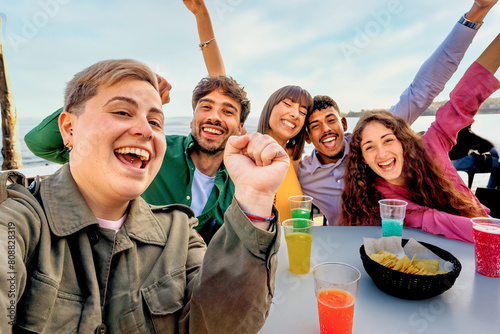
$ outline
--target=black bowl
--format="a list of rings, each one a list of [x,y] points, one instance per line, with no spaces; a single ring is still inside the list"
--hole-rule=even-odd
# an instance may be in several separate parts
[[[378,288],[386,293],[399,298],[414,300],[428,299],[436,296],[446,291],[452,287],[461,270],[461,264],[458,259],[448,252],[436,246],[422,242],[418,242],[420,243],[442,259],[453,263],[453,270],[445,274],[431,275],[419,275],[400,272],[384,266],[373,260],[366,254],[364,244],[360,248],[360,253],[364,268],[375,284]],[[402,239],[403,247],[408,241],[408,239]]]

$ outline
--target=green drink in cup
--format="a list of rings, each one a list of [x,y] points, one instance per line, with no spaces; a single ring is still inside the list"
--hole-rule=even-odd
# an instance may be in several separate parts
[[[304,195],[297,195],[289,197],[290,208],[292,214],[292,218],[296,218],[311,219],[311,212],[312,202],[313,198],[310,196]],[[300,221],[295,221],[299,224]],[[303,227],[297,225],[296,227]]]
[[[311,214],[311,210],[304,209],[300,208],[296,208],[291,210],[292,216],[294,218],[300,218],[309,219]]]

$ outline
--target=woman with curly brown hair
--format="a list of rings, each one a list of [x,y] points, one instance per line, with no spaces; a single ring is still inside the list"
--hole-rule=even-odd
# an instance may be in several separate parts
[[[472,227],[469,217],[484,216],[490,211],[482,206],[457,173],[448,157],[448,152],[456,142],[456,134],[463,128],[473,122],[473,117],[484,100],[500,87],[500,82],[493,76],[500,64],[500,34],[470,67],[450,95],[450,100],[438,110],[435,121],[421,138],[413,132],[405,121],[387,111],[370,111],[362,115],[352,134],[347,165],[348,172],[343,198],[343,225],[380,225],[378,201],[383,198],[391,198],[402,199],[408,202],[405,225],[409,227],[420,228],[424,231],[454,239],[472,242]]]

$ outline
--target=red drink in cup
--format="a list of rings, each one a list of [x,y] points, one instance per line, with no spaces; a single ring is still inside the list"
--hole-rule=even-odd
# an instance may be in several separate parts
[[[490,277],[500,277],[500,219],[488,218],[472,218],[473,226],[473,232],[475,248],[475,262],[476,270],[479,274]]]
[[[320,324],[321,334],[347,334],[352,332],[355,297],[348,292],[337,289],[327,289],[319,292],[317,297],[319,318]]]
[[[318,264],[313,269],[313,274],[315,293],[317,299],[320,328],[321,334],[352,334],[354,309],[360,272],[355,267],[342,263],[335,262]]]

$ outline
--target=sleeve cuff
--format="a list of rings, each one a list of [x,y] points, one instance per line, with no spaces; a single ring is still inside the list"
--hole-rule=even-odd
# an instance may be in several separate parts
[[[268,231],[263,230],[253,225],[253,224],[243,212],[234,198],[233,201],[226,211],[225,215],[224,224],[230,224],[235,233],[245,247],[247,249],[253,254],[258,257],[264,259],[268,256],[270,249],[279,238],[280,232],[278,221],[278,212],[273,205],[273,213],[276,217],[271,222]]]

